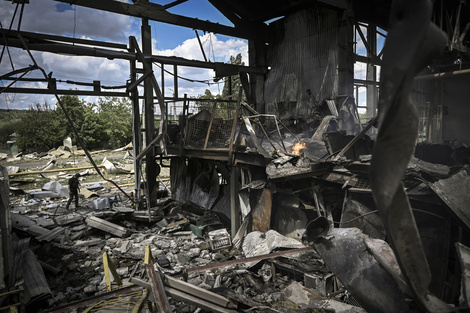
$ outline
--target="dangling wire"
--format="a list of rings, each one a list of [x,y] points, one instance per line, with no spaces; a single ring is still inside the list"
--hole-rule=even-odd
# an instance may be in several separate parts
[[[2,52],[0,56],[0,63],[1,63],[5,49],[7,49],[8,54],[10,55],[6,38],[4,31],[3,26],[1,26],[1,22],[0,24],[5,41],[5,44],[3,48],[2,47]],[[10,23],[9,30],[10,31],[11,31],[13,24],[15,18],[18,10],[19,4],[18,2]],[[13,71],[14,70],[14,66],[11,59],[11,55],[10,58],[10,60]]]
[[[77,7],[78,6],[74,5],[74,22],[73,33],[73,37],[75,40],[76,24],[76,15]],[[71,43],[74,45],[75,43],[76,42]]]

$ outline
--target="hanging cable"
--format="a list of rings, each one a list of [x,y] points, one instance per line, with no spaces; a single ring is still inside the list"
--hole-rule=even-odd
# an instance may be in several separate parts
[[[210,33],[209,36],[210,44],[210,48],[212,49],[210,49],[212,52],[213,62],[217,62],[215,60],[215,56],[213,44],[212,39],[212,33]]]
[[[74,5],[74,20],[73,35],[73,39],[75,39],[76,25],[76,15],[77,7],[78,6]],[[74,45],[75,43],[76,42],[71,43]]]
[[[187,78],[177,75],[176,76],[177,78],[192,82],[198,83],[202,83],[206,84],[210,86],[211,85],[220,84],[223,82],[212,82],[208,80],[196,80]],[[165,69],[163,69],[164,71],[165,72],[173,76],[175,76],[174,73],[171,72]],[[158,64],[160,63],[153,62],[157,67],[161,68],[162,67]]]
[[[19,4],[18,2],[14,12],[11,20],[10,25],[8,30],[11,31],[13,24],[15,18],[18,10]],[[5,40],[5,44],[2,49],[2,52],[0,56],[0,63],[1,63],[3,56],[5,48],[7,49],[8,53],[9,53],[8,45],[6,39]],[[14,71],[14,67],[13,64],[11,60],[11,56],[10,55],[11,66],[12,64],[12,68]],[[5,36],[4,31],[2,25],[2,31],[4,38]]]
[[[106,181],[111,183],[119,189],[128,199],[132,201],[132,198],[117,184],[113,181],[104,177],[87,149],[78,132],[73,122],[64,106],[57,93],[54,92],[54,96],[55,96],[58,102],[57,102],[61,108],[66,118],[71,126],[73,131],[77,138],[77,139],[85,154],[95,169],[98,174]],[[35,66],[39,69],[47,81],[49,86],[52,86],[52,80],[49,75],[46,74],[45,70],[41,67],[39,67],[35,59],[26,43],[21,35],[20,30],[21,22],[25,3],[22,4],[18,26],[18,36],[24,48],[27,52]]]

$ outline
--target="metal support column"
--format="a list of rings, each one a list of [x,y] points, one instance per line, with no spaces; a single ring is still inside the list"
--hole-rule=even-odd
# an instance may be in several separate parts
[[[155,138],[155,128],[153,87],[151,78],[150,77],[144,80],[144,95],[145,121],[145,132],[147,145]],[[146,155],[146,172],[147,186],[148,204],[152,207],[157,205],[157,164],[155,158],[155,149],[151,148]],[[143,17],[141,30],[142,36],[142,53],[146,56],[151,56],[152,52],[151,41],[151,29],[147,19]],[[151,61],[148,61],[149,66],[152,67]],[[165,112],[161,112],[163,115]]]
[[[265,109],[264,90],[264,75],[250,73],[250,78],[251,92],[254,109],[261,114],[266,113]],[[256,66],[266,66],[266,61],[265,54],[266,46],[263,41],[255,40],[248,40],[249,50],[249,64]]]
[[[13,265],[13,255],[11,239],[11,222],[9,204],[9,183],[8,172],[6,168],[0,165],[0,250],[0,287],[5,287],[5,283],[9,287],[13,287],[10,275],[10,271]],[[4,279],[10,277],[10,282],[4,281]]]
[[[178,74],[177,65],[174,65],[173,68],[174,68],[173,73],[174,71],[174,99],[176,100],[178,97]]]
[[[366,80],[375,82],[371,84],[367,84],[367,118],[371,118],[375,116],[377,111],[378,97],[377,75],[377,71],[376,66],[372,62],[368,62],[367,67]],[[372,24],[369,24],[367,30],[367,41],[369,49],[368,50],[367,55],[369,59],[375,59],[377,56],[377,32],[376,25]]]
[[[134,192],[134,202],[139,201],[141,188],[140,189],[141,173],[141,160],[136,160],[135,158],[141,150],[142,145],[141,134],[140,108],[139,103],[138,92],[138,88],[134,87],[136,88],[130,91],[130,95],[132,102],[133,135],[133,144],[134,166],[134,179],[135,183]],[[131,85],[136,82],[137,78],[136,60],[130,62],[130,83]],[[130,52],[135,53],[135,48],[133,45],[133,41],[129,39]]]

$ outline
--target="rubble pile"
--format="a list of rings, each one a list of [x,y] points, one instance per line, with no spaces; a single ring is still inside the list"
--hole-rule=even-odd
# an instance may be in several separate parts
[[[26,288],[27,312],[53,312],[58,308],[67,312],[86,312],[103,302],[93,303],[92,298],[110,302],[111,307],[120,305],[115,296],[121,294],[144,312],[382,312],[406,310],[411,300],[409,287],[403,278],[393,250],[386,241],[385,227],[375,208],[368,176],[371,158],[369,154],[343,156],[334,154],[324,159],[313,159],[301,151],[300,155],[276,152],[266,167],[243,168],[238,196],[242,224],[235,236],[231,231],[229,194],[231,180],[224,180],[224,168],[210,160],[172,159],[171,197],[161,196],[153,208],[137,207],[131,196],[134,186],[129,186],[119,191],[103,181],[88,181],[88,172],[81,172],[80,208],[65,209],[68,193],[64,182],[73,172],[44,177],[42,188],[22,191],[14,185],[10,190],[11,227],[14,231],[14,251],[33,251],[27,262],[31,267],[42,268],[29,281],[40,285]],[[444,165],[411,158],[403,180],[433,274],[432,293],[445,294],[444,300],[453,303],[460,293],[460,269],[442,270],[459,261],[451,243],[456,237],[465,242],[469,237],[470,219],[465,209],[469,173],[467,164]],[[115,180],[123,181],[122,166],[104,158],[102,164]],[[62,170],[57,164],[47,163],[44,168]],[[362,142],[355,151],[369,151]],[[163,170],[160,177],[171,176]]]

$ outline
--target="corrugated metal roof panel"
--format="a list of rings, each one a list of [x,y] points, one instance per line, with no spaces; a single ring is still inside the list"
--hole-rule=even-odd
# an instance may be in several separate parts
[[[318,7],[304,10],[288,15],[278,27],[273,41],[268,49],[268,65],[272,67],[266,78],[265,85],[265,99],[267,112],[277,112],[281,118],[292,116],[307,116],[312,113],[315,103],[337,96],[338,85],[337,61],[339,19],[338,12],[330,9]]]

